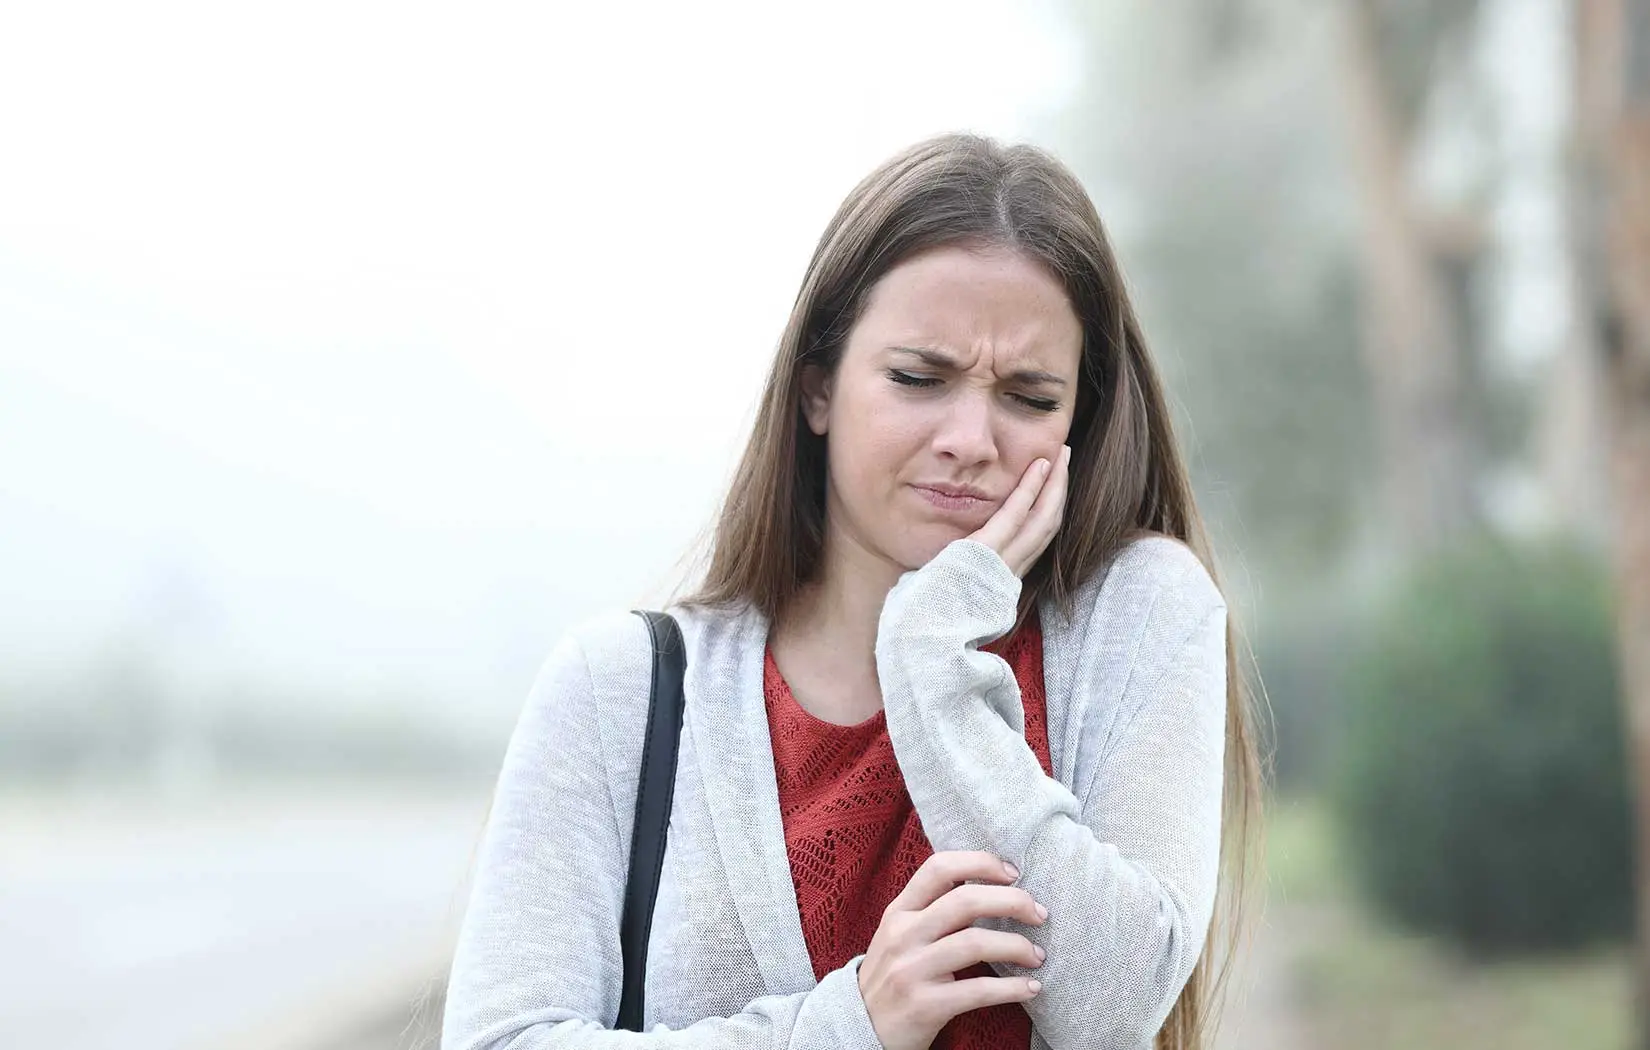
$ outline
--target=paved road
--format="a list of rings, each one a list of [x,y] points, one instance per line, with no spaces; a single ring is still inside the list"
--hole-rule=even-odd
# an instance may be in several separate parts
[[[311,789],[303,794],[264,791],[186,807],[14,798],[0,800],[0,1047],[60,1050],[308,1050],[342,1028],[415,994],[442,965],[462,916],[464,879],[486,810],[485,792],[461,798]]]

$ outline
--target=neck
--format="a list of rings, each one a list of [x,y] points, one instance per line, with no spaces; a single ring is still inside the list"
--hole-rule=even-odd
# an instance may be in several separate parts
[[[886,596],[904,570],[899,565],[877,556],[828,528],[818,580],[804,588],[782,618],[781,632],[793,640],[806,640],[809,648],[829,655],[829,662],[851,678],[875,677],[875,644],[878,624]]]

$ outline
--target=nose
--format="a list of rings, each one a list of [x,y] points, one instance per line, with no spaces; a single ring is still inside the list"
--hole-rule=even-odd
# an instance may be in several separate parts
[[[995,456],[995,440],[993,428],[991,396],[988,391],[970,390],[950,399],[934,440],[934,450],[943,457],[952,459],[965,466],[988,461]]]

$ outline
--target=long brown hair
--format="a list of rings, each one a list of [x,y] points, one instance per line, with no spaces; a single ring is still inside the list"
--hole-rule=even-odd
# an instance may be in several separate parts
[[[1154,533],[1178,539],[1195,552],[1219,585],[1215,562],[1175,440],[1164,393],[1101,220],[1077,178],[1059,161],[1036,147],[959,134],[931,138],[896,155],[867,176],[842,203],[816,247],[777,349],[750,438],[709,533],[709,561],[700,584],[679,604],[703,607],[755,606],[772,621],[820,571],[825,534],[826,446],[803,422],[799,379],[805,365],[816,364],[832,375],[871,287],[892,267],[920,250],[950,244],[1004,245],[1038,261],[1061,280],[1083,328],[1081,373],[1071,433],[1070,485],[1063,524],[1044,554],[1023,578],[1016,630],[1045,595],[1070,617],[1077,590],[1136,536]],[[1210,1045],[1224,987],[1245,934],[1258,861],[1265,776],[1246,682],[1239,676],[1230,609],[1227,626],[1227,703],[1221,881],[1205,950],[1155,1040],[1159,1050],[1197,1050]],[[1212,959],[1218,947],[1227,949],[1217,974]],[[706,534],[696,544],[703,561]]]

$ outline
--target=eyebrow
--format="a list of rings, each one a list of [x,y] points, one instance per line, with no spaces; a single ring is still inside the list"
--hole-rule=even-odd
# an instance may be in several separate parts
[[[934,367],[953,369],[957,367],[956,360],[949,355],[929,348],[898,346],[887,347],[892,352],[912,355]],[[1012,373],[1009,378],[1025,383],[1053,385],[1063,387],[1067,385],[1065,379],[1052,373],[1038,369],[1019,369]]]

